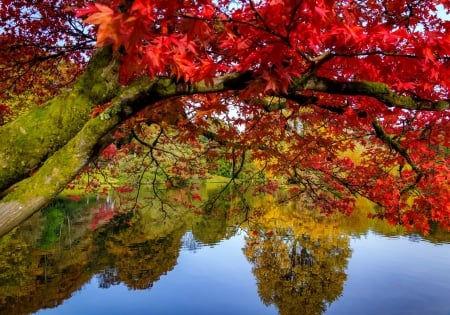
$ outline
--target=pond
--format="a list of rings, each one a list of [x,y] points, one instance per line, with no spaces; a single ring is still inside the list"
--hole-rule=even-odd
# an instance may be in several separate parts
[[[327,216],[304,210],[299,203],[278,203],[273,196],[268,195],[246,203],[230,199],[212,207],[201,210],[193,208],[147,207],[139,211],[118,214],[111,200],[81,200],[59,199],[0,240],[0,314],[203,314],[308,314],[407,314],[450,315],[450,233],[434,229],[425,237],[367,218],[367,204],[361,201],[353,217],[344,217],[339,215]]]

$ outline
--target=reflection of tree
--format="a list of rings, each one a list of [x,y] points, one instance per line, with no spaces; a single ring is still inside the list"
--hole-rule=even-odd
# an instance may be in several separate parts
[[[203,208],[202,215],[197,217],[192,227],[192,232],[196,240],[208,245],[215,244],[222,240],[230,237],[236,233],[236,225],[243,221],[245,216],[244,205],[247,202],[243,196],[235,193],[234,190],[238,189],[237,185],[234,183],[225,187],[218,186],[211,189],[206,189],[207,197],[207,201]]]
[[[85,234],[87,229],[83,226],[88,222],[81,216],[73,217],[71,221],[74,225],[70,234],[67,222],[61,219],[61,213],[65,212],[60,208],[61,204],[58,202],[46,210],[36,214],[17,229],[0,240],[0,314],[28,314],[33,313],[42,308],[54,307],[60,304],[74,292],[80,289],[83,284],[88,281],[91,275],[87,273],[83,265],[87,260],[90,252],[89,235]],[[77,209],[71,208],[73,214],[78,213]]]
[[[139,222],[130,227],[126,224],[131,218],[126,215],[124,223],[114,219],[94,232],[89,229],[91,214],[90,209],[69,209],[59,202],[58,207],[40,212],[13,232],[0,239],[0,314],[12,314],[16,315],[33,313],[40,309],[56,307],[78,290],[97,273],[101,287],[123,283],[134,290],[148,288],[164,274],[171,270],[175,264],[178,256],[185,224],[177,218],[177,223],[168,222],[164,229],[156,225],[162,221],[153,222],[153,228]],[[60,213],[72,213],[70,220],[61,219]],[[148,235],[148,229],[159,232]]]
[[[98,276],[100,280],[100,285],[105,288],[122,282],[132,289],[146,289],[152,287],[154,282],[159,280],[161,275],[167,274],[176,264],[181,244],[181,240],[184,230],[177,230],[168,235],[154,239],[150,239],[139,243],[133,243],[123,244],[120,239],[111,238],[106,241],[105,246],[108,249],[106,253],[108,263],[111,267],[103,270]]]
[[[225,238],[227,234],[227,224],[226,217],[220,217],[209,215],[203,215],[202,219],[198,222],[194,223],[192,228],[192,232],[196,239],[202,243],[210,245],[215,244]]]
[[[199,249],[203,246],[203,243],[202,243],[195,239],[194,234],[193,236],[192,231],[187,231],[189,232],[186,232],[182,239],[182,247],[190,251],[195,251]]]
[[[165,216],[158,209],[142,211],[138,219],[129,214],[116,216],[109,222],[93,231],[88,228],[93,215],[90,209],[78,209],[79,205],[56,202],[52,208],[35,215],[13,232],[0,239],[0,314],[31,314],[42,308],[57,306],[79,289],[90,279],[96,275],[102,288],[122,283],[132,289],[150,288],[162,275],[174,268],[182,243],[191,245],[195,249],[197,239],[209,244],[234,234],[237,224],[249,219],[251,228],[244,251],[249,260],[254,264],[254,273],[258,280],[259,292],[264,303],[277,305],[281,314],[319,314],[340,295],[345,277],[344,272],[350,252],[348,248],[348,238],[342,235],[343,228],[353,233],[369,229],[365,214],[352,223],[365,225],[352,229],[331,217],[323,217],[292,207],[280,207],[270,198],[252,201],[253,206],[262,210],[247,212],[242,200],[230,200],[200,215],[194,215],[190,209],[174,209]],[[450,234],[441,233],[438,240],[448,240]],[[196,230],[183,239],[186,230],[191,227]]]
[[[294,209],[281,208],[274,206],[255,221],[257,228],[247,237],[246,246],[244,252],[250,262],[254,264],[253,271],[257,279],[260,297],[266,305],[275,304],[278,308],[281,315],[300,314],[322,314],[326,309],[328,304],[336,300],[342,292],[343,284],[346,279],[345,271],[350,253],[348,238],[342,235],[336,225],[330,218],[318,217],[312,213]]]

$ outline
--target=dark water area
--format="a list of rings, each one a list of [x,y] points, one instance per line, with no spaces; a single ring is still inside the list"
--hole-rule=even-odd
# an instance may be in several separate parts
[[[333,216],[327,217],[303,209],[297,204],[279,204],[271,196],[253,201],[250,208],[234,201],[207,211],[188,209],[164,210],[149,208],[130,214],[117,214],[111,201],[83,201],[58,200],[0,240],[0,314],[238,314],[325,315],[364,314],[415,314],[450,315],[450,233],[434,229],[427,238],[378,221],[367,219],[363,203],[352,217]]]

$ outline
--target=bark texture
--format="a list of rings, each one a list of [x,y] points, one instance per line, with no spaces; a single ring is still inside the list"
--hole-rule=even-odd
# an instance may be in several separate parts
[[[98,51],[94,56],[87,69],[70,91],[66,91],[53,98],[41,107],[37,108],[25,115],[10,123],[0,127],[0,192],[6,189],[17,181],[27,177],[40,166],[49,157],[68,142],[84,125],[88,120],[93,108],[110,100],[119,91],[118,78],[118,63],[114,60],[110,49],[105,48]]]
[[[0,202],[0,236],[4,235],[41,208],[66,187],[70,182],[98,152],[98,147],[110,132],[119,124],[145,107],[164,99],[180,95],[215,92],[226,89],[226,82],[236,79],[237,75],[225,76],[212,87],[199,83],[184,89],[168,78],[157,78],[150,80],[141,79],[128,86],[119,88],[116,81],[110,83],[113,68],[111,58],[106,55],[101,58],[110,58],[109,62],[100,62],[90,66],[89,70],[98,75],[96,83],[104,93],[92,97],[92,89],[80,88],[75,88],[66,95],[58,96],[48,104],[43,115],[55,118],[37,121],[36,111],[41,112],[41,108],[23,117],[17,124],[21,123],[26,126],[37,126],[40,122],[42,131],[55,127],[55,131],[47,131],[59,144],[55,145],[50,141],[44,142],[41,138],[41,133],[37,130],[25,134],[18,130],[14,133],[16,126],[5,128],[15,140],[20,138],[20,143],[12,141],[4,143],[9,146],[0,151],[5,157],[10,151],[23,152],[22,145],[31,147],[26,153],[10,154],[3,168],[3,172],[0,176],[4,182],[3,187],[10,187],[3,191],[3,196]],[[78,103],[86,114],[71,113],[67,117],[67,112],[52,104],[58,104],[69,96],[73,100],[74,113]],[[103,112],[95,118],[90,118],[90,113],[95,105],[110,102],[110,106]],[[14,170],[14,164],[21,158],[26,162],[24,167]],[[76,86],[85,86],[86,75],[80,79]],[[26,174],[34,169],[32,176]],[[70,121],[73,114],[77,117]],[[89,102],[87,109],[84,102]],[[112,91],[109,86],[114,87]]]

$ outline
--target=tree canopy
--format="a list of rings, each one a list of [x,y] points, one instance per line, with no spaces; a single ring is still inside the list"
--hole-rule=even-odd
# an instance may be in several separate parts
[[[261,173],[289,178],[291,195],[302,195],[307,204],[326,212],[339,211],[351,214],[355,195],[363,195],[380,206],[374,216],[426,232],[433,221],[450,228],[449,142],[450,102],[450,22],[448,18],[450,1],[379,0],[361,1],[320,0],[215,0],[155,1],[137,0],[74,1],[54,0],[28,2],[5,0],[0,4],[0,116],[5,122],[0,128],[0,234],[5,233],[45,204],[66,186],[114,138],[107,135],[117,135],[117,127],[126,124],[132,131],[142,123],[158,123],[162,134],[167,124],[177,125],[177,139],[198,148],[198,154],[211,155],[219,145],[233,163],[232,177],[238,177],[240,161],[250,157]],[[11,97],[27,93],[40,96],[40,100],[25,98],[14,107],[29,102],[44,104],[14,119],[8,117]],[[157,119],[147,111],[154,108],[164,109]]]

